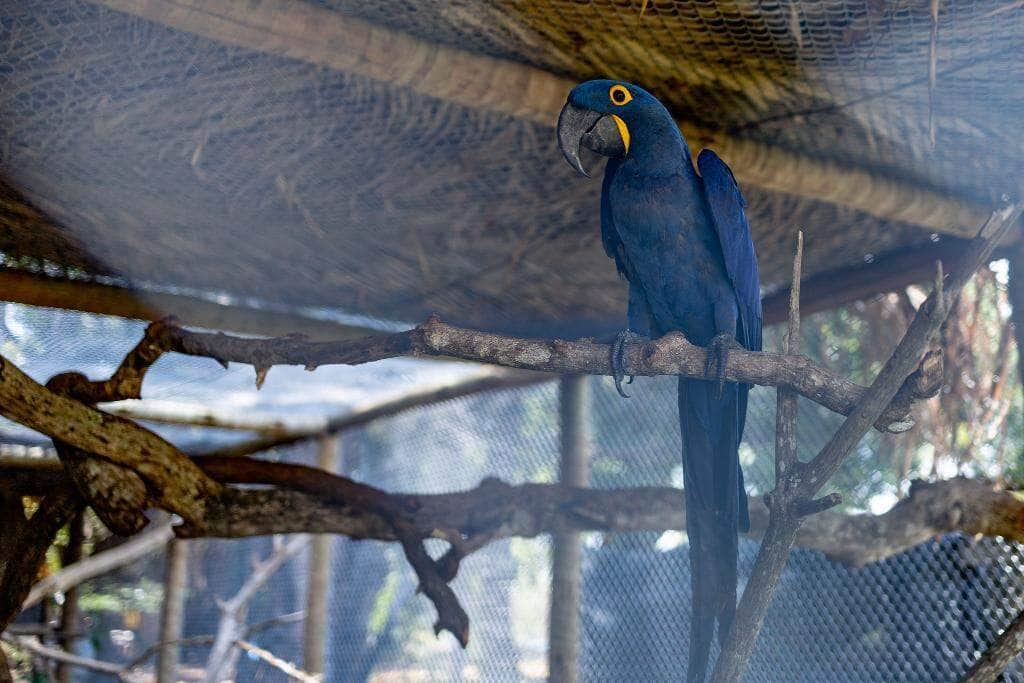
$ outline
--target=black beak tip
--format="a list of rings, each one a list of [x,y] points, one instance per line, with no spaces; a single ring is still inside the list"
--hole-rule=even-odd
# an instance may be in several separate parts
[[[575,149],[563,147],[561,151],[563,152],[563,156],[570,166],[580,175],[584,177],[591,178],[590,174],[583,164],[579,152],[579,148]]]
[[[568,163],[582,176],[590,178],[590,174],[583,165],[580,156],[580,148],[583,137],[590,130],[601,115],[596,112],[577,107],[569,102],[567,102],[560,113],[557,126],[557,135],[560,149]]]

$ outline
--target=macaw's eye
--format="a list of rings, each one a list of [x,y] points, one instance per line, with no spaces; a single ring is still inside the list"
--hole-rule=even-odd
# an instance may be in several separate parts
[[[622,85],[617,84],[610,87],[609,96],[613,104],[620,106],[625,105],[633,99],[631,93]]]

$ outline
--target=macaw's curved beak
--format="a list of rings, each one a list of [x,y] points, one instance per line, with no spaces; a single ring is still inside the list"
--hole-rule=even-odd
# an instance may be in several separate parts
[[[559,146],[567,161],[582,175],[591,177],[580,160],[580,147],[584,146],[597,153],[609,157],[623,156],[626,152],[626,147],[618,126],[612,116],[576,106],[567,101],[559,116],[557,130]]]

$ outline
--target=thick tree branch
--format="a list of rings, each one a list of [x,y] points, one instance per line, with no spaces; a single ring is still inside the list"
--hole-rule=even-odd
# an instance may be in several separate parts
[[[236,362],[253,365],[259,383],[273,365],[300,365],[312,370],[321,365],[340,364],[356,365],[404,355],[449,357],[519,369],[564,374],[612,374],[609,346],[585,341],[523,339],[455,327],[433,318],[409,331],[329,342],[311,342],[299,336],[260,339],[236,337],[224,334],[189,331],[166,321],[151,324],[145,337],[108,382],[90,382],[80,375],[67,375],[75,394],[90,403],[136,397],[145,369],[164,351],[213,358],[221,363]],[[848,416],[867,389],[833,374],[806,357],[736,350],[730,354],[724,374],[727,380],[789,388],[835,412]],[[629,348],[626,360],[631,375],[671,375],[704,378],[706,349],[693,345],[679,333],[671,333],[662,338]],[[913,426],[908,414],[912,401],[932,396],[941,376],[934,359],[922,366],[879,417],[877,427],[883,431],[904,431]]]
[[[418,535],[449,539],[452,531],[467,539],[486,537],[485,543],[463,544],[470,552],[497,538],[532,537],[560,529],[612,532],[684,530],[685,510],[682,490],[665,487],[644,487],[621,489],[586,489],[547,484],[511,485],[489,478],[472,490],[442,494],[385,493],[348,479],[302,466],[234,458],[196,459],[209,474],[224,483],[267,484],[278,488],[261,490],[228,488],[231,504],[224,507],[226,514],[203,525],[203,535],[230,537],[303,532],[342,534],[356,539],[398,540],[387,518],[346,503],[348,492],[390,499],[379,508],[405,510],[406,519]],[[908,496],[883,515],[853,515],[830,511],[806,518],[797,536],[797,545],[823,552],[831,558],[853,566],[861,566],[890,557],[949,532],[958,532],[1024,541],[1024,501],[989,480],[958,478],[932,483],[914,482]],[[751,498],[751,537],[761,537],[768,525],[768,510],[761,500]]]
[[[345,501],[350,492],[390,499],[380,509],[404,509],[417,532],[428,536],[438,529],[450,529],[480,541],[464,541],[461,547],[471,553],[492,540],[511,537],[532,537],[560,529],[610,532],[657,531],[685,529],[685,508],[682,490],[666,487],[643,487],[620,489],[578,489],[549,484],[527,484],[512,486],[495,479],[486,479],[475,489],[442,494],[389,493],[342,477],[303,466],[246,459],[209,457],[195,460],[209,475],[222,483],[265,484],[273,489],[225,489],[230,504],[198,529],[176,529],[181,537],[235,537],[299,533],[334,533],[358,539],[397,540],[390,523],[382,516]],[[1024,500],[991,480],[960,478],[935,482],[914,481],[908,496],[883,515],[826,512],[806,518],[797,536],[796,545],[824,553],[832,559],[856,567],[880,561],[947,533],[994,536],[1024,543]],[[87,580],[116,564],[106,550],[34,585],[26,606],[34,604],[35,599],[79,579]],[[761,538],[768,524],[768,509],[761,500],[751,497],[751,538]],[[168,532],[162,526],[128,542],[142,550]],[[51,461],[31,465],[30,473],[53,469],[59,483],[60,464]],[[18,465],[11,459],[0,469],[4,477],[19,473]],[[41,480],[50,487],[54,479],[47,475]]]
[[[530,537],[566,529],[610,532],[655,531],[686,528],[682,490],[659,487],[595,490],[541,484],[509,485],[490,478],[473,490],[444,494],[391,494],[345,478],[303,466],[235,458],[198,458],[198,465],[221,483],[263,484],[273,489],[237,489],[226,485],[224,503],[200,524],[177,529],[183,537],[206,536],[231,537],[295,533],[336,533],[359,539],[401,541],[399,527],[406,538],[440,537],[458,547],[458,555],[428,565],[417,555],[414,567],[439,611],[439,623],[466,637],[464,614],[447,585],[456,574],[459,561],[493,540],[515,536]],[[855,566],[876,562],[950,532],[996,536],[1024,542],[1024,501],[986,480],[956,479],[929,484],[916,482],[907,498],[883,515],[847,515],[830,511],[807,519],[796,536],[796,545],[822,552],[836,560]],[[752,538],[760,538],[768,525],[768,510],[760,500],[751,499]],[[33,597],[46,592],[50,581],[33,588]]]
[[[206,508],[215,503],[220,493],[219,485],[207,477],[170,443],[129,420],[109,415],[43,387],[30,378],[7,359],[0,355],[0,414],[64,443],[91,454],[99,455],[112,462],[138,473],[149,485],[149,490],[155,501],[163,507],[178,514],[188,522],[197,522],[202,519]],[[113,385],[119,389],[126,386],[119,377]],[[66,380],[74,383],[82,380]]]

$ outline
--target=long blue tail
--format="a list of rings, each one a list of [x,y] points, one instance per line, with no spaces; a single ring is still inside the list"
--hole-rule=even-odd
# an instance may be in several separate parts
[[[691,567],[692,612],[687,682],[702,683],[706,678],[712,641],[717,621],[719,642],[724,642],[733,621],[736,606],[738,530],[749,530],[749,516],[738,455],[738,448],[744,426],[749,386],[730,383],[725,385],[719,397],[715,396],[717,382],[679,378],[679,411],[682,436],[686,519]]]

